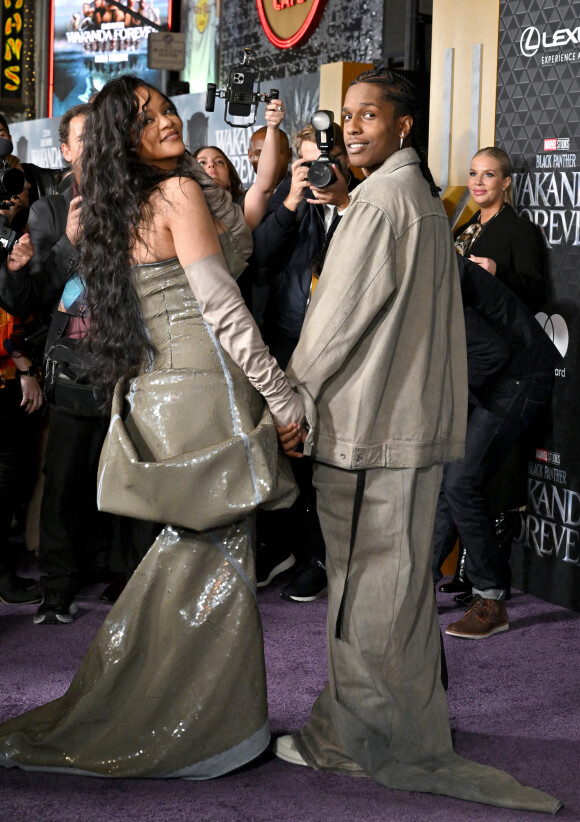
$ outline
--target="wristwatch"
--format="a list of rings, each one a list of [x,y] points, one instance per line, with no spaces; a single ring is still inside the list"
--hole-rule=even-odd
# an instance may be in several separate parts
[[[37,368],[33,365],[24,370],[16,368],[16,373],[21,376],[25,376],[36,377],[37,375]]]

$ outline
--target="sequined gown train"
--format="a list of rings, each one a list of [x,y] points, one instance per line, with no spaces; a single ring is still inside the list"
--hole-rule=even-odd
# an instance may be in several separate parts
[[[269,742],[262,634],[255,590],[251,518],[242,518],[234,505],[230,523],[200,532],[167,525],[147,554],[95,638],[65,696],[0,725],[0,765],[117,777],[152,777],[179,776],[200,779],[218,776],[254,759]],[[132,380],[128,390],[126,424],[145,459],[203,451],[206,460],[209,446],[231,438],[233,430],[254,428],[263,411],[263,400],[216,341],[204,320],[177,260],[135,267],[134,272],[144,318],[157,354],[152,369]],[[208,507],[220,524],[230,507],[217,484]],[[194,491],[190,505],[197,505]]]

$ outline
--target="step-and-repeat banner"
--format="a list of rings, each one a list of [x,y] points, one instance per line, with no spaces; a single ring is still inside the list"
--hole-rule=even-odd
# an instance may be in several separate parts
[[[580,157],[580,0],[561,0],[557,4],[536,0],[528,0],[525,4],[501,0],[500,23],[496,144],[509,152],[515,170],[514,183],[517,209],[542,228],[548,246],[550,297],[544,311],[538,317],[564,356],[562,367],[557,369],[552,408],[533,433],[533,446],[529,453],[527,511],[520,516],[512,554],[513,583],[518,587],[554,603],[580,610]]]

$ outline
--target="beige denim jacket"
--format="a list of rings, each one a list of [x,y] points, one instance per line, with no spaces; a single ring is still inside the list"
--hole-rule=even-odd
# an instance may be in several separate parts
[[[351,193],[351,203],[331,243],[317,289],[308,310],[299,342],[286,373],[304,399],[310,428],[304,451],[316,460],[347,469],[379,467],[422,467],[463,457],[467,406],[467,367],[462,303],[454,246],[442,200],[433,197],[419,167],[419,156],[411,148],[398,151]]]

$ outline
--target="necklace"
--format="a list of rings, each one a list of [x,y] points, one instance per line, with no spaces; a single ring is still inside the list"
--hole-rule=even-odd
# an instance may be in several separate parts
[[[484,223],[481,223],[481,210],[479,213],[476,220],[468,225],[464,231],[457,237],[454,244],[456,249],[462,256],[466,256],[469,252],[472,245],[480,236],[484,230],[499,214],[505,206],[505,201],[498,211],[488,220]]]

